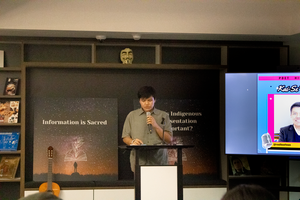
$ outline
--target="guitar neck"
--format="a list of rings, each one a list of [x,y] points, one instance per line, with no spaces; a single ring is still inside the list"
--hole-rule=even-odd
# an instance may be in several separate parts
[[[48,158],[48,170],[47,185],[47,191],[52,191],[52,158]]]

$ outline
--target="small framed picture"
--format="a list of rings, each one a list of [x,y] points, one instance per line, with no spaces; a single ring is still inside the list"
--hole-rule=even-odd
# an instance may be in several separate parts
[[[251,172],[247,157],[248,156],[230,156],[230,161],[233,175],[239,176],[246,175],[251,175]]]
[[[6,178],[11,179],[15,178],[15,176],[19,163],[20,157],[14,156],[10,156],[12,157],[2,157],[0,164],[0,179],[2,178]]]
[[[4,89],[4,93],[2,94],[7,95],[16,95],[17,93],[18,88],[19,84],[19,79],[17,78],[7,78],[6,81]]]
[[[18,123],[19,106],[20,102],[21,101],[4,101],[0,100],[0,123]]]

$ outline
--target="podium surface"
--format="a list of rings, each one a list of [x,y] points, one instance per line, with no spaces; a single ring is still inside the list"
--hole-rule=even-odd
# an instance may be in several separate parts
[[[132,145],[128,146],[124,145],[118,147],[122,149],[129,150],[133,149],[136,151],[135,156],[136,163],[135,164],[135,200],[145,200],[149,199],[158,198],[158,197],[154,195],[159,195],[159,199],[169,200],[183,200],[183,183],[182,176],[183,178],[182,155],[182,149],[187,148],[191,148],[195,145],[180,145],[182,144],[175,145],[160,144],[156,145]],[[140,165],[139,160],[139,152],[145,150],[163,149],[161,148],[170,149],[177,149],[177,161],[175,165]]]

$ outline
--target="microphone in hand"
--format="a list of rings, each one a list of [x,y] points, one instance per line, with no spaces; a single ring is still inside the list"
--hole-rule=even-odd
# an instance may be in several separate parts
[[[148,129],[151,134],[152,132],[152,124],[146,124],[148,125]],[[147,120],[149,116],[150,118],[151,114],[150,112],[146,112]]]
[[[161,124],[163,125],[163,131],[162,135],[163,135],[162,137],[163,143],[161,144],[165,144],[165,140],[164,136],[165,130],[164,131],[165,127],[165,118],[162,118]]]

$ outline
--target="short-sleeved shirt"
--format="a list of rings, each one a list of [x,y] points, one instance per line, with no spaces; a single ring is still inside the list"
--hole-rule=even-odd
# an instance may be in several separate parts
[[[153,128],[151,133],[150,133],[146,120],[147,117],[145,113],[142,108],[138,109],[130,112],[127,116],[123,127],[122,138],[129,137],[133,139],[139,139],[145,144],[149,145],[158,144],[162,143],[162,139],[159,137],[154,128]],[[156,149],[154,150],[148,150],[140,151],[139,160],[140,165],[168,165],[168,154],[167,149]],[[165,132],[172,134],[172,129],[168,113],[165,112],[158,109],[154,108],[151,114],[154,118],[159,126],[165,130]],[[135,152],[136,151],[132,150],[130,156],[131,169],[134,171],[135,165]]]

